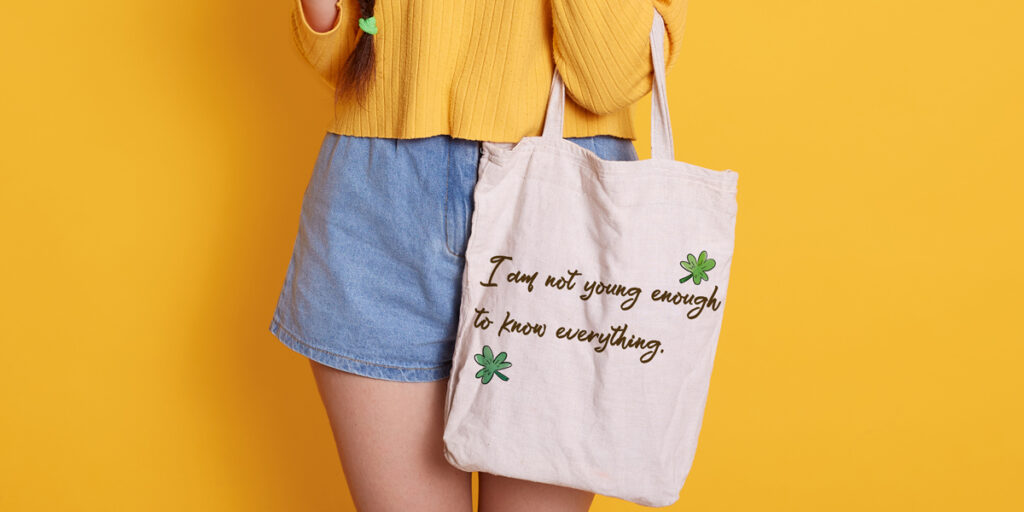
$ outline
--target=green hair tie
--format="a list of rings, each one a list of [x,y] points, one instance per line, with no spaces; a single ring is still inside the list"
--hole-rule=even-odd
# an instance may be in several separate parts
[[[358,21],[359,28],[368,34],[373,35],[378,32],[378,27],[377,27],[375,18],[376,17],[372,16],[368,18],[359,18]]]

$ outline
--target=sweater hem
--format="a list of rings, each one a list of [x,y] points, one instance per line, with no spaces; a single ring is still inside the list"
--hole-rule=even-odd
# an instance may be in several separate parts
[[[329,122],[326,127],[327,131],[336,134],[350,136],[401,139],[410,139],[423,138],[442,135],[468,140],[478,141],[515,143],[524,137],[537,136],[542,134],[542,130],[537,130],[520,134],[495,133],[484,130],[469,130],[447,129],[443,127],[425,128],[407,127],[403,130],[373,130],[367,131],[365,126],[355,127],[348,123]],[[591,124],[587,124],[575,129],[567,124],[563,134],[563,138],[580,137],[587,137],[599,135],[607,135],[637,141],[636,135],[631,123],[624,127],[611,124],[607,126],[595,126]]]

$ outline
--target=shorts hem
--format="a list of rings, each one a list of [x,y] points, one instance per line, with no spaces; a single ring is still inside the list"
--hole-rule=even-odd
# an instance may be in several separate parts
[[[322,349],[301,340],[287,329],[275,316],[270,323],[269,330],[285,345],[294,351],[314,361],[335,369],[375,379],[403,382],[431,382],[443,379],[450,375],[451,362],[434,367],[414,368],[379,364],[366,361]]]

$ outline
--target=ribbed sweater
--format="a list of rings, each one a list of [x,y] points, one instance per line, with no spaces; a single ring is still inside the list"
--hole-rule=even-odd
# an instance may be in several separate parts
[[[414,138],[444,134],[465,139],[510,142],[541,134],[554,68],[562,75],[566,91],[564,137],[578,137],[605,134],[635,139],[631,106],[651,90],[653,78],[649,39],[654,6],[666,22],[666,67],[672,66],[680,50],[688,1],[684,0],[376,0],[374,15],[377,23],[375,72],[361,107],[350,93],[340,95],[326,130],[338,134],[373,137]],[[310,27],[301,0],[294,0],[291,21],[296,47],[332,91],[338,75],[360,34],[358,4],[355,0],[337,0],[338,15],[332,28],[322,33]]]

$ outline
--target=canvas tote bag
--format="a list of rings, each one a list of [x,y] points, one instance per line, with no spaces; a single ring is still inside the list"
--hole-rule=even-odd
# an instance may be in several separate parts
[[[652,95],[652,159],[633,161],[607,161],[563,137],[564,84],[555,71],[542,136],[525,137],[515,145],[485,142],[479,167],[462,286],[460,317],[444,411],[443,454],[457,468],[581,489],[647,506],[665,506],[676,502],[694,457],[723,315],[734,243],[737,173],[731,170],[716,171],[675,160],[666,97],[662,18],[656,11],[650,37],[655,80]]]

